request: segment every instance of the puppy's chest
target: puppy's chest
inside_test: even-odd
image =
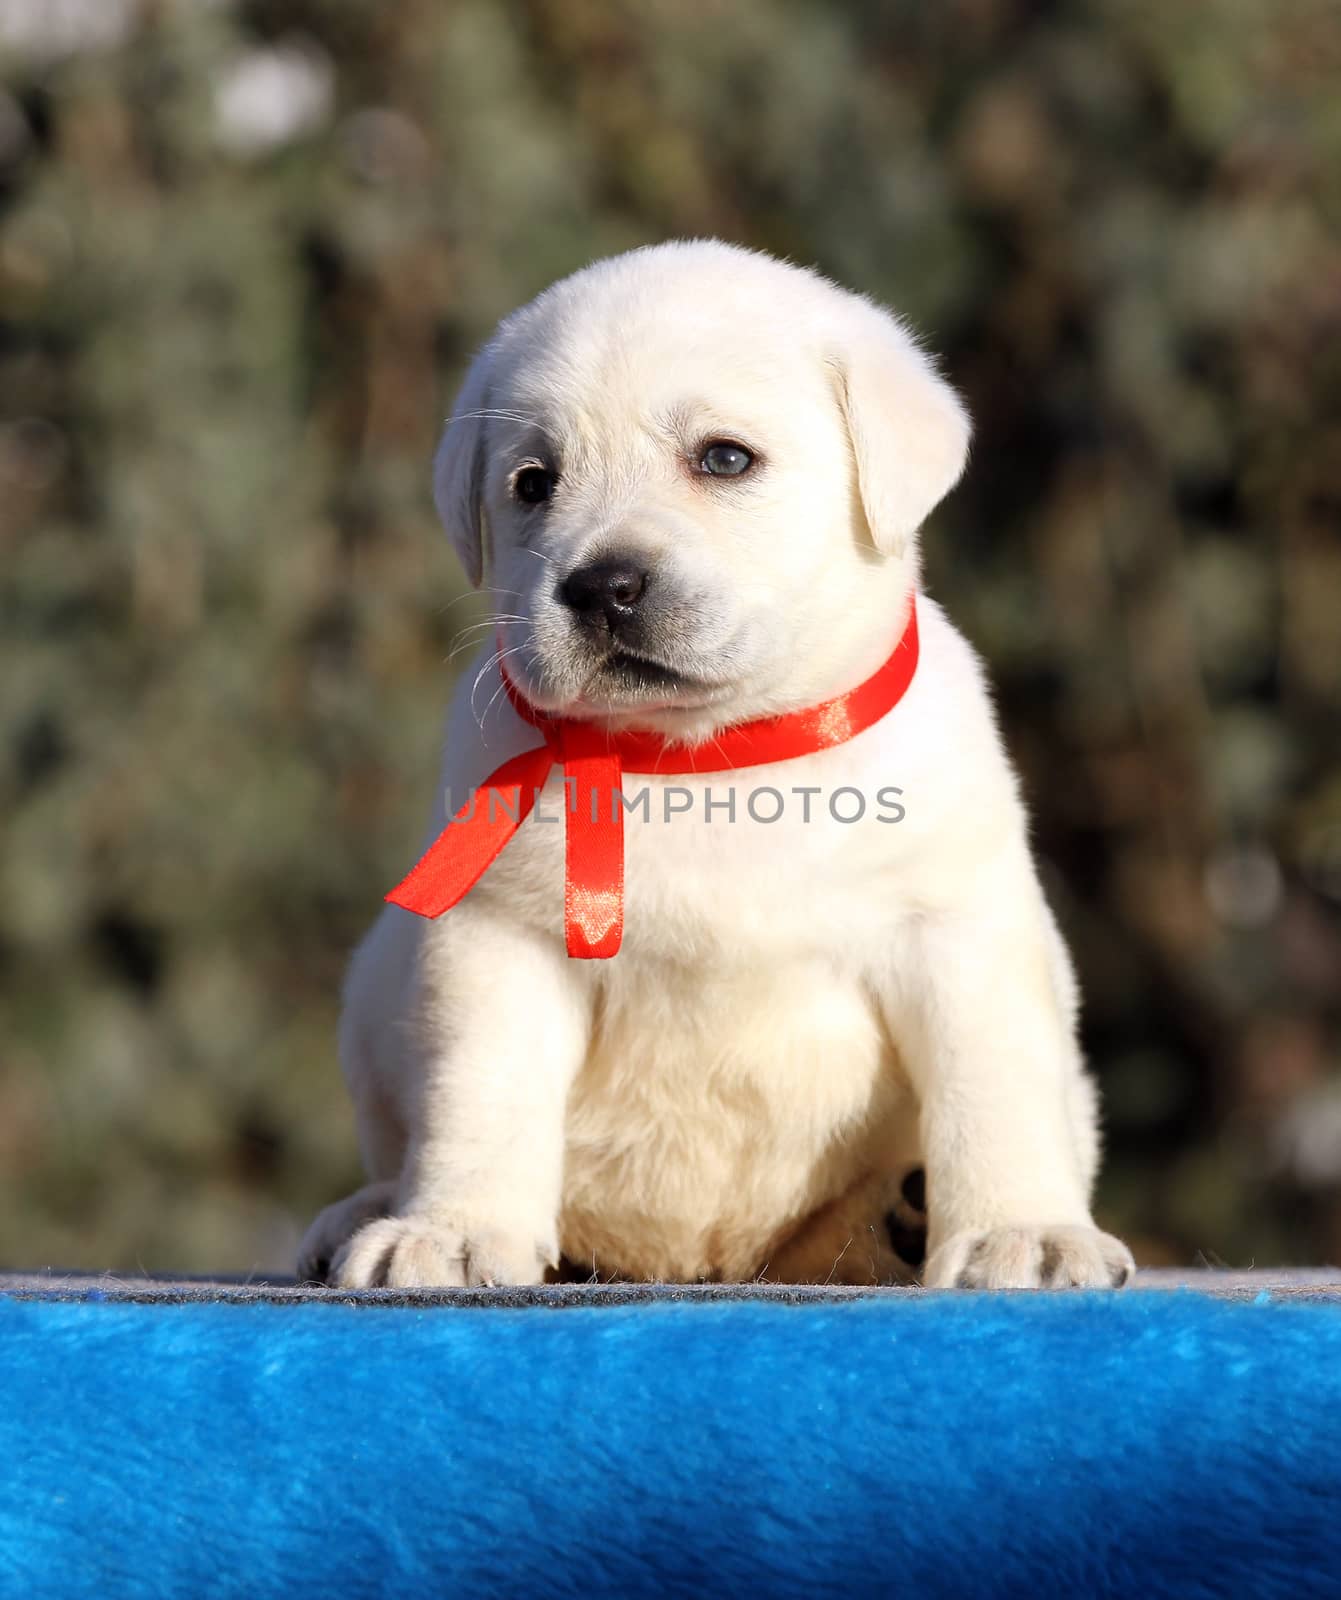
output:
[[[655,948],[658,938],[690,939],[735,950],[784,951],[850,947],[852,931],[880,919],[885,909],[872,893],[872,877],[879,877],[879,866],[852,836],[840,835],[827,821],[783,821],[778,824],[707,819],[700,816],[666,825],[656,822],[630,829],[626,839],[626,936],[635,948]]]
[[[843,795],[803,774],[790,786],[717,780],[626,777],[621,805],[625,900],[625,949],[647,953],[753,949],[759,953],[858,948],[861,936],[886,930],[900,917],[909,860],[895,794],[852,785]],[[584,824],[566,815],[562,779],[555,776],[543,792],[539,806],[486,876],[487,889],[544,921],[562,916],[567,830]],[[597,826],[609,829],[611,820],[599,812]]]

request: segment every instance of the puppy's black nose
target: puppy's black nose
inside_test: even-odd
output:
[[[609,558],[577,568],[561,583],[559,593],[562,601],[581,616],[595,620],[603,618],[612,629],[619,622],[629,620],[647,588],[648,573],[634,561],[624,558]]]

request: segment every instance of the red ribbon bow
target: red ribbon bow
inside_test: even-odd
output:
[[[881,720],[900,700],[913,679],[919,651],[915,604],[911,599],[906,628],[888,660],[859,687],[808,710],[736,725],[698,746],[678,747],[649,732],[612,733],[590,723],[549,715],[529,705],[504,674],[505,685],[517,713],[544,735],[544,744],[504,762],[448,824],[410,873],[385,900],[431,919],[444,913],[468,893],[528,816],[556,761],[562,764],[567,793],[566,832],[565,927],[568,955],[575,958],[610,958],[622,941],[624,888],[623,803],[617,799],[625,771],[663,776],[722,772],[790,760],[841,744]]]

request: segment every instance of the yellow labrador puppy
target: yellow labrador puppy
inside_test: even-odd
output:
[[[463,897],[436,919],[388,906],[357,953],[348,980],[340,1042],[371,1185],[322,1213],[306,1237],[300,1271],[350,1287],[537,1283],[553,1268],[638,1279],[892,1281],[910,1276],[885,1223],[926,1198],[929,1286],[1120,1285],[1133,1268],[1125,1245],[1094,1227],[1089,1202],[1098,1157],[1097,1102],[1076,1044],[1074,977],[1031,861],[1024,810],[975,655],[934,602],[919,594],[918,528],[961,474],[971,430],[961,403],[902,324],[871,302],[769,257],[706,240],[644,249],[581,270],[506,319],[472,366],[437,458],[436,501],[471,582],[489,586],[497,633],[459,684],[432,840],[456,809],[482,806],[486,779],[557,730],[595,753],[639,743],[654,751],[621,778],[622,848],[603,819],[586,832],[570,770],[556,759],[534,808]],[[766,730],[828,727],[788,759],[737,735],[764,718]],[[443,849],[481,856],[481,813],[447,829]],[[685,771],[716,741],[735,753],[724,771]],[[877,715],[844,719],[868,683],[884,684]],[[573,930],[596,903],[595,960]],[[565,837],[602,858],[565,865]]]

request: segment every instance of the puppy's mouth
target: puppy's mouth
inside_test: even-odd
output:
[[[607,706],[616,703],[691,709],[708,703],[729,686],[684,671],[657,659],[616,647],[601,662],[582,689],[581,700],[586,704]]]

